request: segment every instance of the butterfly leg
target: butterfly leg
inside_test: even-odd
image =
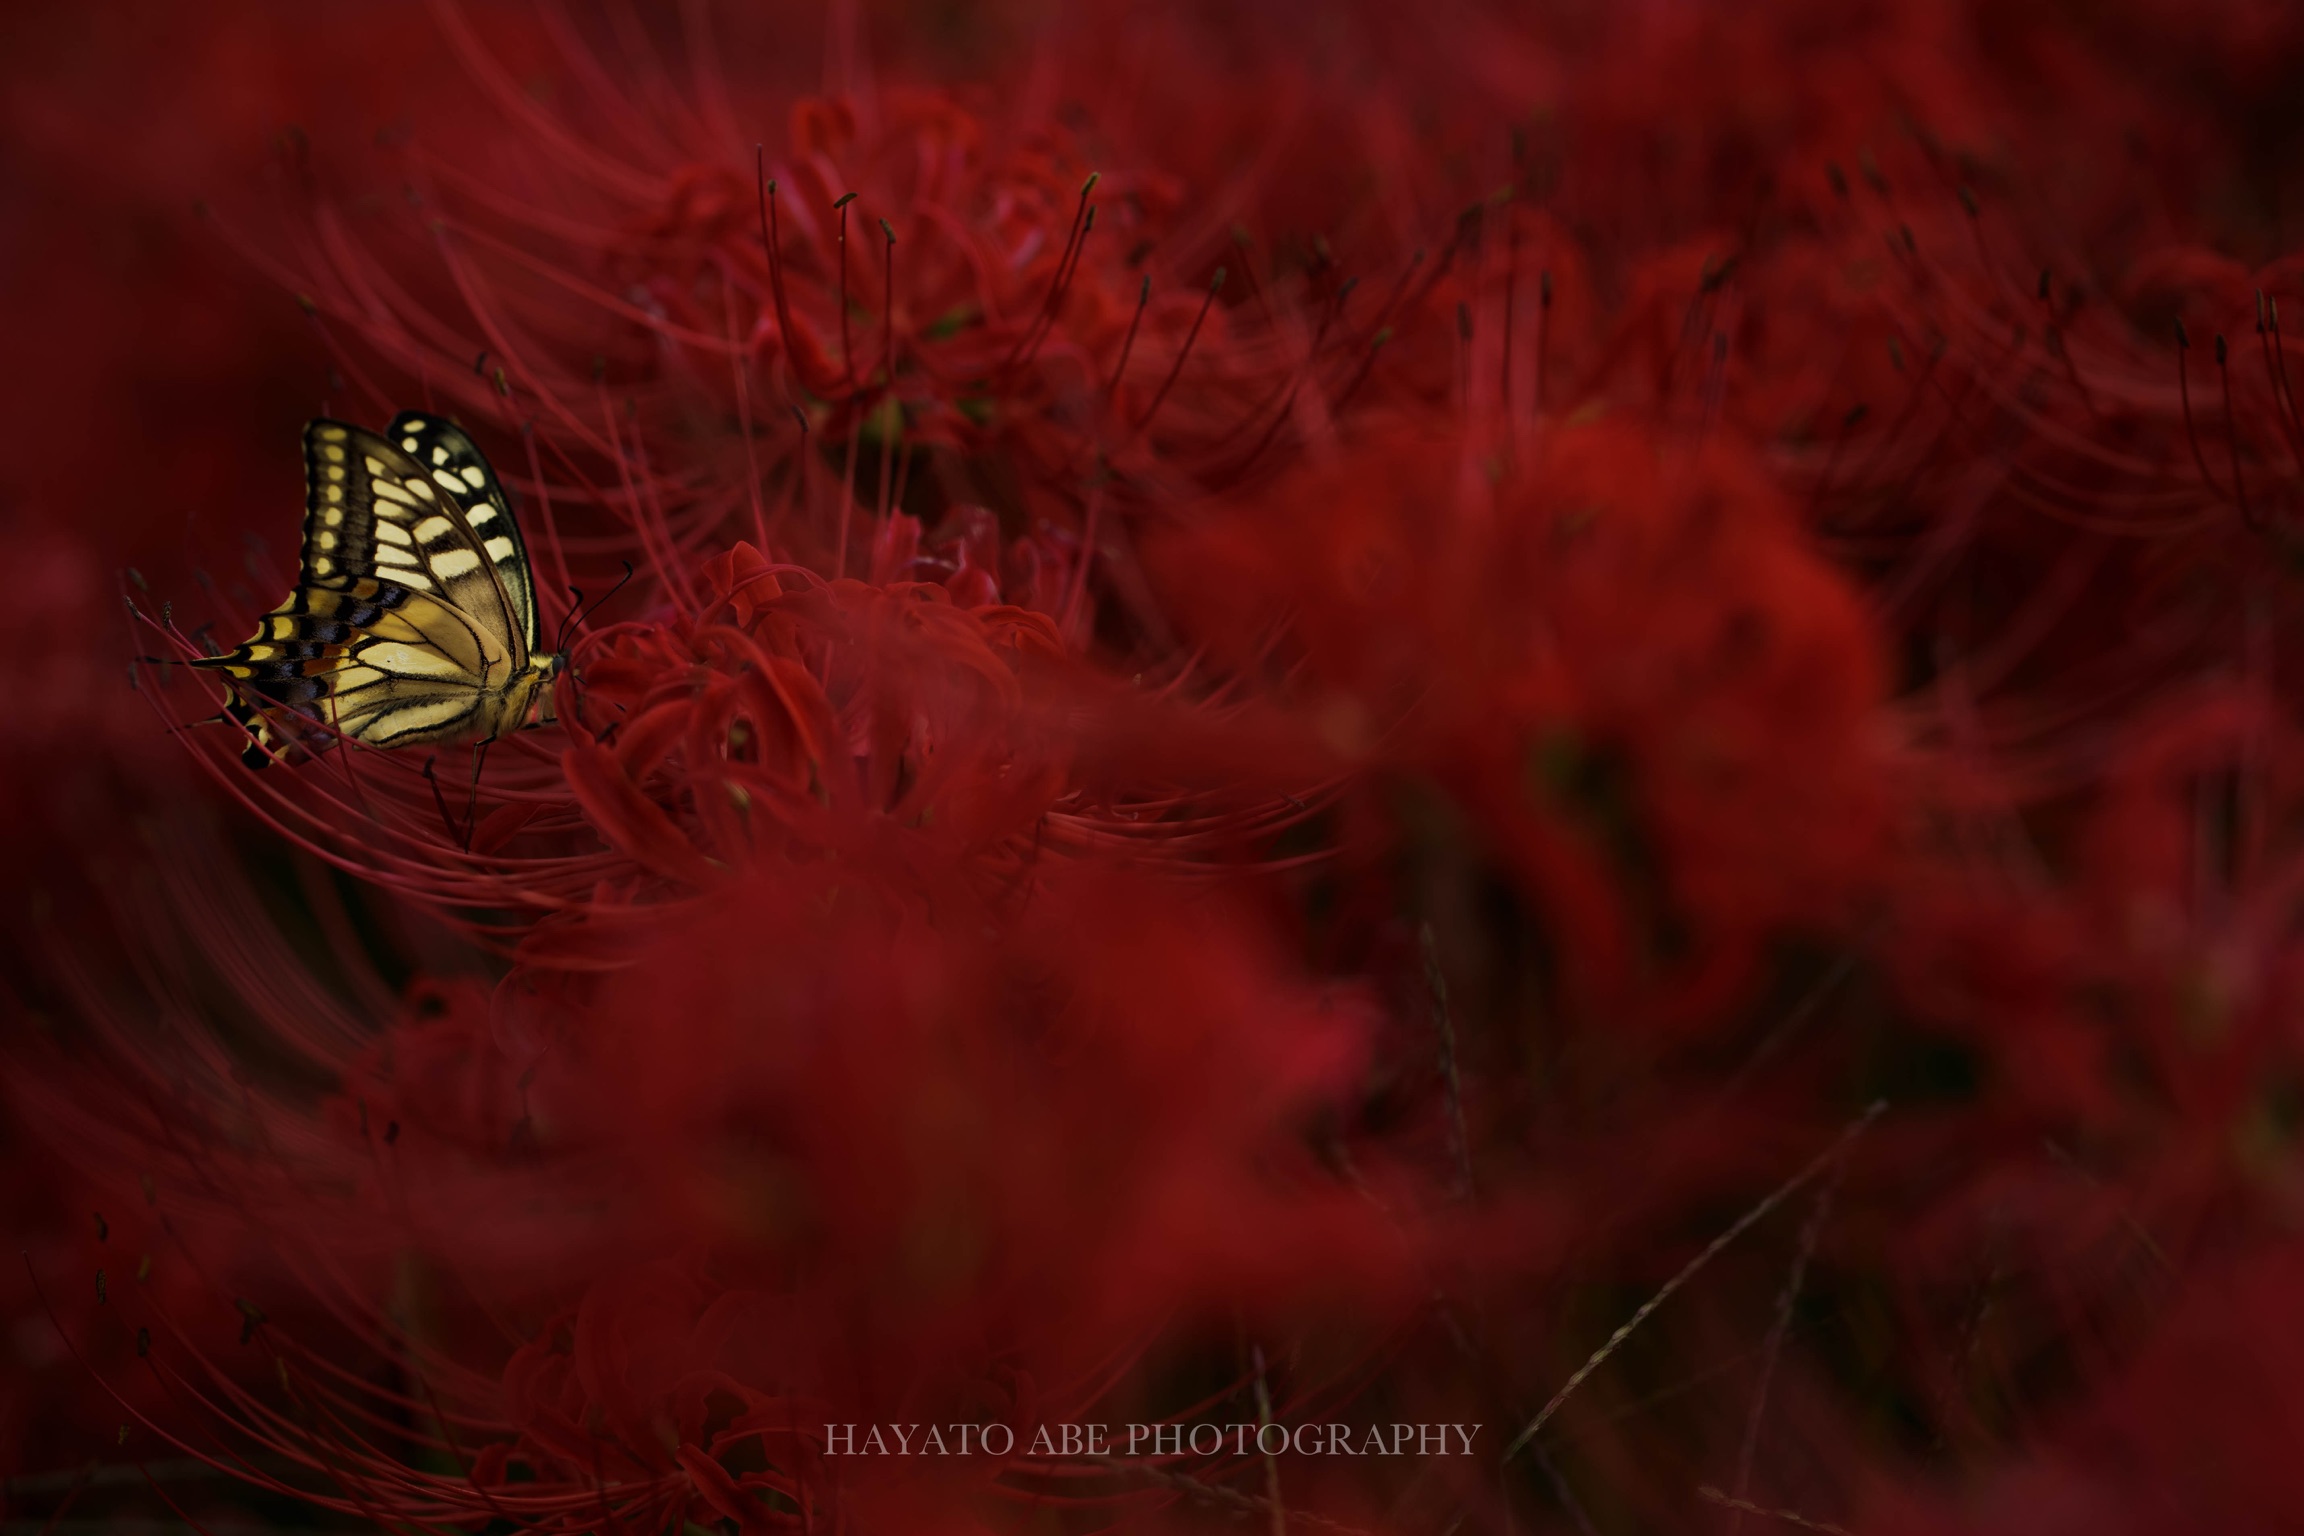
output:
[[[476,806],[478,785],[487,753],[493,738],[475,744],[472,753],[472,774],[468,792],[467,811],[463,833],[463,844],[466,851],[470,851],[476,828],[477,811]]]
[[[423,772],[431,791],[444,828],[452,835],[460,835],[456,821],[449,809],[437,777],[437,754],[426,756]]]

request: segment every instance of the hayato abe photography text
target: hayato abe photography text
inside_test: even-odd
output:
[[[1043,1424],[1024,1438],[1006,1424],[825,1424],[825,1456],[1008,1456],[1018,1452],[1039,1457],[1215,1454],[1219,1452],[1337,1456],[1469,1456],[1483,1425],[1403,1423],[1364,1426],[1316,1421],[1292,1425],[1277,1423],[1126,1424],[1078,1423]]]

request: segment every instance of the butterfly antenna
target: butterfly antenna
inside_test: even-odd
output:
[[[635,568],[630,560],[624,560],[624,574],[615,585],[586,611],[582,606],[582,594],[579,589],[569,588],[578,597],[578,606],[571,610],[569,618],[563,626],[560,639],[555,646],[556,653],[563,649],[566,637],[571,630],[581,627],[586,617],[594,617],[634,578]]]
[[[579,628],[586,619],[595,619],[600,611],[622,591],[635,575],[635,568],[630,560],[622,561],[625,573],[612,588],[597,601],[584,613],[578,617]]]
[[[568,589],[573,601],[556,637],[553,647],[555,655],[564,652],[566,639],[576,620],[580,617],[585,598],[581,589],[571,585]]]

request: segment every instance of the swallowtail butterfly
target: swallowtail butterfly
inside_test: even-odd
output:
[[[260,768],[276,751],[270,712],[285,709],[354,740],[380,746],[480,742],[555,718],[552,686],[562,658],[539,653],[533,576],[509,501],[477,445],[455,424],[436,416],[404,411],[382,435],[326,418],[308,423],[303,436],[307,492],[299,584],[237,649],[193,664],[219,669],[236,682],[226,713],[251,737],[242,760]]]

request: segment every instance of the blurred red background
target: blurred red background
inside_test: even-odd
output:
[[[2270,4],[1356,6],[325,4],[15,6],[0,21],[0,502],[15,560],[0,609],[10,882],[2,1212],[25,1262],[0,1288],[0,1449],[13,1531],[195,1516],[208,1528],[1101,1528],[1323,1519],[1361,1529],[2178,1531],[2299,1529],[2298,1248],[2296,561],[2304,443],[2277,307],[2298,313],[2304,22]],[[565,728],[504,748],[468,818],[405,772],[356,816],[320,765],[240,779],[185,674],[132,663],[209,625],[228,644],[287,578],[301,422],[434,401],[479,421],[526,518],[552,487],[558,558],[597,597],[629,557],[640,575],[578,642]],[[791,1428],[835,1416],[1188,1417],[1482,1422],[1477,1466],[1344,1467],[1311,1460],[840,1470]],[[1617,1348],[1613,1330],[1753,1209],[1766,1214]],[[778,187],[782,269],[761,251],[754,150]]]

